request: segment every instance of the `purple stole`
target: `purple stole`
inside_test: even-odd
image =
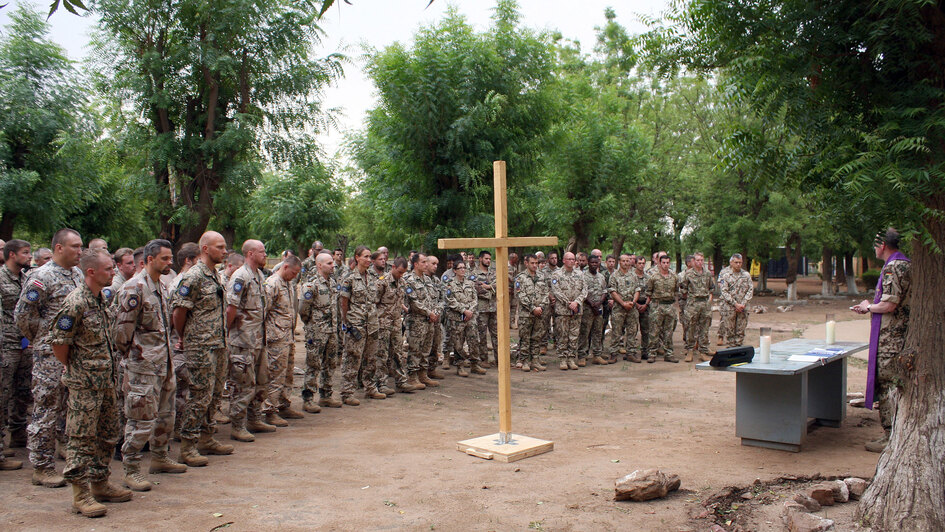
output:
[[[868,371],[867,387],[865,397],[865,407],[873,410],[875,388],[877,375],[878,355],[878,340],[881,324],[883,314],[873,313],[871,317],[871,324],[869,348]],[[896,260],[911,261],[906,256],[899,251],[897,251],[886,260],[877,282],[873,304],[880,303],[883,292],[882,283],[886,267],[890,261]]]

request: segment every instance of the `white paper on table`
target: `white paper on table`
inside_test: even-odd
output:
[[[804,362],[806,363],[822,361],[823,357],[815,355],[808,355],[796,354],[791,356],[786,360],[796,362]]]

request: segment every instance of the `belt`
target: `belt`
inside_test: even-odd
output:
[[[708,300],[708,296],[703,296],[705,297],[694,297],[691,299],[698,301],[704,301]]]
[[[658,303],[663,304],[671,304],[675,303],[675,300],[671,299],[669,300],[658,300]]]

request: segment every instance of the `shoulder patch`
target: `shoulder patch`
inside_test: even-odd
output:
[[[558,282],[558,280],[556,279],[552,279],[552,284],[557,284]]]
[[[45,290],[45,285],[39,280],[34,278],[31,282],[32,285],[42,290]]]
[[[350,293],[351,292],[351,288],[347,286],[343,286],[339,285],[340,286],[340,290],[346,293]]]
[[[447,289],[446,294],[448,296],[452,294],[451,290],[449,289]]]
[[[138,303],[138,296],[136,295],[131,295],[128,300],[127,303],[128,308],[133,309],[137,307]]]
[[[74,319],[70,316],[64,314],[57,322],[57,328],[64,331],[70,331],[74,325]]]
[[[102,294],[106,297],[104,298],[110,299],[112,296],[112,290],[109,288],[102,288]]]
[[[304,299],[308,300],[312,299],[313,295],[313,292],[311,291],[306,291],[303,296],[304,298]]]
[[[26,293],[26,299],[31,302],[35,302],[39,299],[39,295],[38,291],[34,288],[30,288]]]
[[[243,287],[243,283],[240,281],[236,281],[233,286],[233,290],[237,293],[241,291]]]
[[[518,288],[521,286],[520,282],[518,281],[515,282],[515,287]]]
[[[408,286],[406,289],[406,293],[409,294],[413,292],[413,288],[412,288]]]
[[[178,293],[182,296],[188,296],[190,292],[190,287],[186,285],[181,285],[178,290]]]
[[[475,274],[470,275],[470,280],[475,281],[477,278]]]

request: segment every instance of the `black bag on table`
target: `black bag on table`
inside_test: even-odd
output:
[[[709,363],[712,367],[725,367],[741,363],[747,363],[751,361],[754,355],[754,346],[739,346],[722,350],[718,350]]]

